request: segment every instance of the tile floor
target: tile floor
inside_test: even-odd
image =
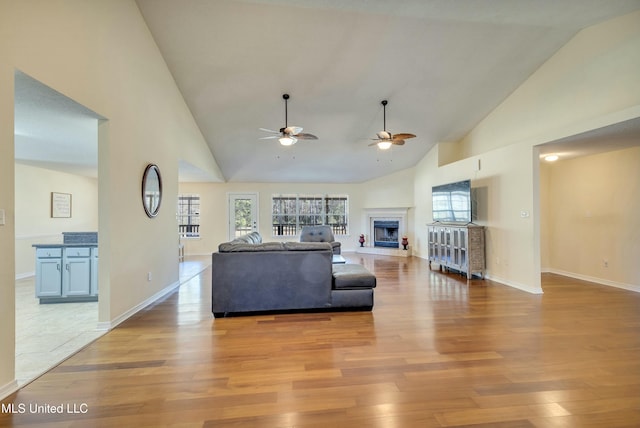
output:
[[[47,304],[41,305],[35,295],[35,277],[16,280],[16,379],[20,387],[42,374],[105,333],[106,331],[97,330],[98,318],[98,302]],[[184,262],[180,263],[179,278],[181,285],[206,268],[211,262],[210,256],[187,256]]]

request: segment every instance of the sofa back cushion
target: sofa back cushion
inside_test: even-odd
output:
[[[251,232],[251,233],[243,235],[239,237],[234,239],[231,243],[241,243],[254,244],[258,244],[262,243],[262,239],[261,235],[257,232]]]
[[[285,250],[283,243],[277,242],[272,242],[253,244],[249,243],[230,241],[232,242],[223,243],[218,246],[218,251],[222,253],[237,252],[258,252],[281,251]]]
[[[330,226],[324,225],[317,226],[304,226],[302,229],[300,239],[301,242],[331,242],[335,241],[335,239]]]

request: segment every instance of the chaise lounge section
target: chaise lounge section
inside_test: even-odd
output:
[[[359,265],[332,265],[333,250],[329,242],[262,242],[261,236],[255,232],[230,242],[220,244],[217,252],[212,254],[212,312],[216,318],[236,314],[246,314],[268,311],[331,310],[371,310],[374,302],[373,297],[376,284],[375,276]]]

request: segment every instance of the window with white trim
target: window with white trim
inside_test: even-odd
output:
[[[179,236],[182,238],[196,238],[200,237],[200,233],[199,229],[200,225],[200,199],[199,195],[179,195],[178,198],[177,217],[179,230]]]
[[[330,225],[334,235],[348,235],[348,195],[304,195],[290,194],[288,195],[272,195],[272,230],[273,236],[295,236],[299,234],[303,226],[314,225]]]

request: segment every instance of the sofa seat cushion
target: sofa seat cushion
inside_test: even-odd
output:
[[[337,264],[333,265],[333,289],[351,289],[372,288],[376,288],[376,277],[363,266],[358,264],[348,264]]]
[[[314,251],[331,250],[332,248],[330,244],[325,242],[285,242],[283,245],[286,250],[291,251]]]

